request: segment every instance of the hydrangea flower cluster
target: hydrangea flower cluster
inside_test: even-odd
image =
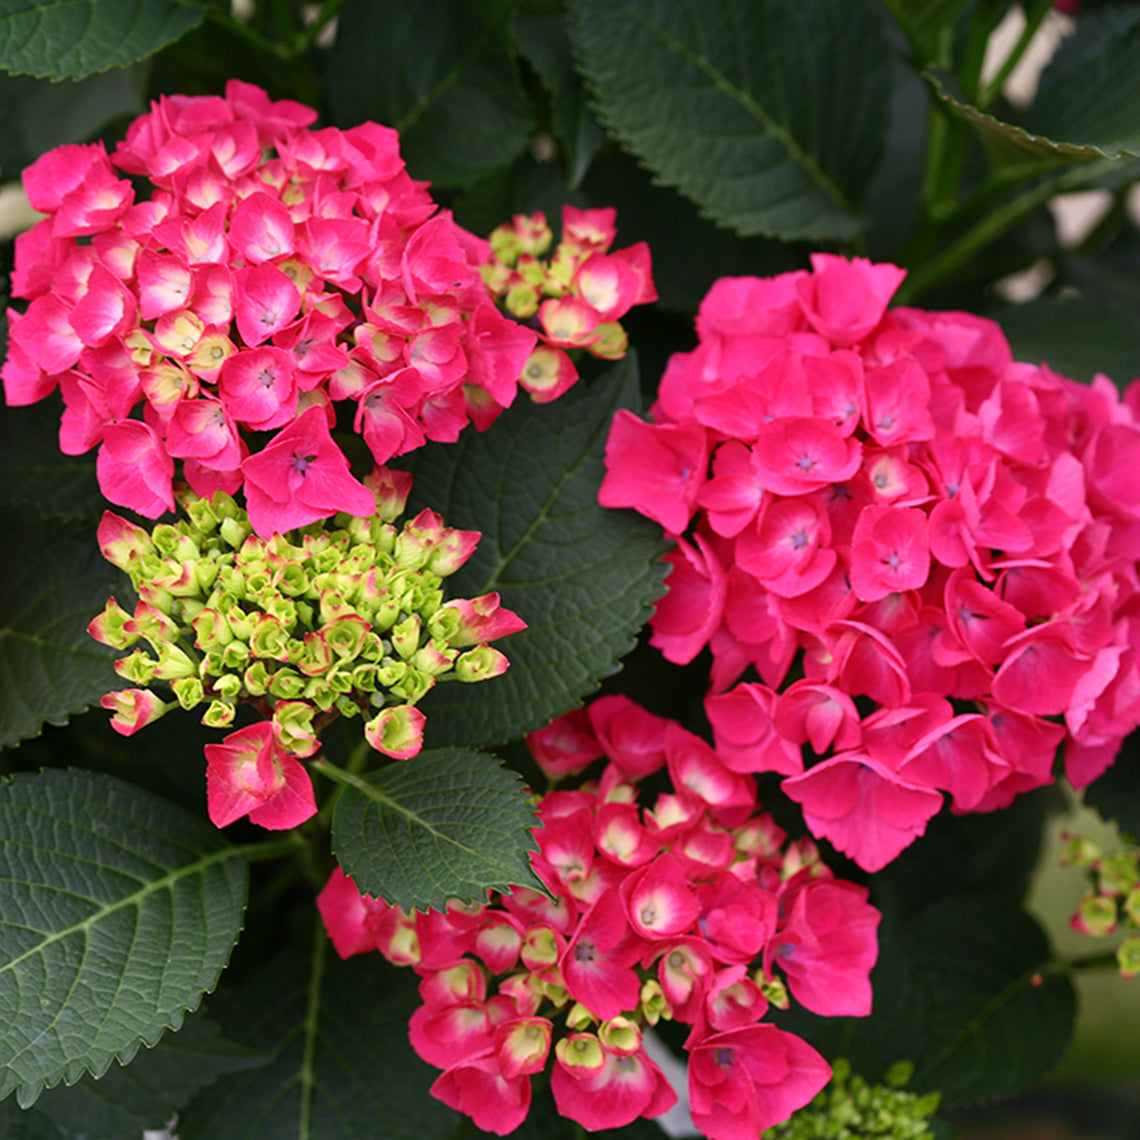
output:
[[[229,734],[220,745],[207,745],[209,815],[221,827],[248,813],[253,821],[269,828],[294,827],[316,811],[310,778],[298,760],[317,753],[321,728],[337,716],[365,717],[364,736],[374,749],[394,759],[408,759],[421,751],[425,718],[415,705],[441,678],[473,683],[496,676],[509,667],[505,656],[486,642],[525,628],[525,622],[499,604],[499,595],[444,601],[442,580],[460,568],[475,550],[480,534],[446,527],[438,515],[426,509],[398,530],[391,522],[402,513],[411,482],[407,475],[378,469],[368,480],[375,510],[368,518],[339,514],[337,530],[318,525],[265,540],[253,533],[247,513],[221,490],[208,500],[184,492],[186,519],[147,531],[107,511],[97,533],[103,556],[128,574],[139,600],[131,614],[112,597],[88,630],[96,639],[121,651],[145,640],[153,653],[138,649],[115,663],[116,672],[137,686],[104,696],[115,730],[128,736],[177,707],[189,710],[207,704],[201,723],[216,728],[231,726],[241,703],[250,705],[267,719]],[[149,688],[157,682],[174,694],[168,702]]]
[[[863,888],[833,877],[809,840],[793,844],[756,803],[755,780],[732,771],[710,746],[675,722],[655,716],[618,695],[569,714],[527,738],[537,762],[555,776],[583,769],[599,756],[607,760],[599,778],[575,790],[554,790],[540,798],[532,864],[551,895],[521,887],[481,905],[410,914],[361,892],[338,868],[317,900],[331,939],[342,957],[377,949],[393,962],[415,967],[424,1004],[412,1015],[409,1038],[419,1056],[442,1071],[431,1092],[487,1131],[508,1134],[525,1119],[531,1100],[531,1077],[548,1069],[558,1112],[591,1130],[616,1128],[669,1110],[676,1095],[644,1047],[643,1030],[666,1018],[691,1027],[686,1040],[690,1107],[695,1124],[713,1140],[750,1140],[809,1101],[830,1079],[830,1066],[807,1042],[762,1020],[770,1003],[787,1006],[787,991],[810,1011],[829,1016],[862,1016],[871,1011],[870,971],[876,959],[878,915]],[[651,798],[638,784],[664,769],[673,787]]]
[[[1108,854],[1091,838],[1078,835],[1064,835],[1064,864],[1086,869],[1091,885],[1070,920],[1070,925],[1074,930],[1094,938],[1107,937],[1122,929],[1130,932],[1116,948],[1117,963],[1123,977],[1132,978],[1140,974],[1140,910],[1140,847],[1128,841],[1116,852]]]
[[[578,372],[565,349],[582,348],[600,359],[615,360],[625,356],[629,341],[619,321],[633,306],[657,300],[648,245],[644,242],[610,252],[616,236],[615,209],[580,210],[567,205],[562,208],[561,241],[548,261],[542,259],[554,237],[543,212],[517,216],[490,234],[491,259],[482,265],[484,280],[509,313],[522,320],[538,317],[542,345],[532,353],[519,380],[537,402],[549,402],[564,393],[578,379]]]
[[[165,96],[133,124],[110,159],[101,144],[64,146],[44,154],[22,175],[30,203],[48,216],[17,240],[11,295],[30,301],[23,313],[9,309],[10,347],[2,374],[9,405],[31,404],[60,388],[65,406],[59,436],[63,452],[78,455],[96,446],[99,484],[108,500],[152,518],[174,508],[175,460],[196,494],[245,492],[253,528],[263,538],[340,512],[368,514],[369,498],[330,436],[338,402],[351,402],[355,425],[379,464],[432,440],[453,441],[470,421],[483,430],[513,401],[522,373],[538,367],[541,398],[553,398],[541,364],[529,365],[537,334],[500,312],[483,282],[479,265],[492,260],[490,244],[461,229],[405,171],[395,130],[370,122],[348,130],[310,130],[317,112],[292,101],[272,102],[260,88],[232,80],[224,97]],[[612,220],[612,212],[583,212],[581,253]],[[135,188],[113,168],[149,181],[150,199],[135,202]],[[645,296],[651,295],[647,258],[634,259]],[[267,445],[251,455],[250,433],[276,432]]]
[[[697,317],[698,348],[670,359],[648,422],[620,411],[611,429],[600,502],[635,509],[660,523],[676,541],[666,595],[653,617],[653,642],[671,662],[688,663],[707,645],[713,658],[706,708],[720,755],[734,772],[780,772],[786,793],[802,805],[808,826],[870,871],[882,868],[921,833],[947,794],[958,812],[990,810],[1051,779],[1054,754],[1062,743],[1068,779],[1082,787],[1112,763],[1124,736],[1140,723],[1140,583],[1136,567],[1140,544],[1140,386],[1121,396],[1104,376],[1082,386],[1040,367],[1015,362],[999,326],[969,314],[886,308],[904,270],[820,254],[807,270],[769,278],[722,279],[708,292]],[[734,684],[751,667],[760,678]]]

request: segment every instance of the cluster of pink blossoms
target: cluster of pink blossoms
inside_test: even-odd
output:
[[[777,771],[815,836],[827,838],[869,871],[883,867],[922,832],[948,793],[957,812],[991,810],[1052,779],[1053,756],[1063,743],[1067,777],[1082,787],[1111,765],[1123,738],[1140,723],[1140,582],[1136,567],[1140,547],[1140,386],[1121,396],[1105,377],[1082,386],[1041,367],[1016,362],[998,325],[969,314],[886,308],[905,272],[893,266],[816,254],[811,269],[767,279],[722,279],[708,292],[697,319],[698,348],[671,358],[648,422],[619,412],[608,441],[602,504],[635,509],[660,523],[677,542],[666,595],[652,618],[653,642],[671,662],[688,663],[707,645],[712,655],[710,694],[704,703],[720,756],[735,773]],[[736,682],[751,667],[761,680]]]
[[[65,404],[59,439],[64,453],[80,454],[96,446],[99,484],[108,500],[152,518],[174,508],[175,459],[197,495],[243,491],[256,534],[287,531],[342,511],[367,516],[373,501],[330,436],[338,401],[352,401],[355,424],[379,464],[432,440],[453,441],[470,421],[483,430],[512,402],[537,343],[535,332],[500,313],[479,269],[492,259],[491,245],[460,228],[405,171],[395,130],[375,124],[311,131],[317,112],[292,101],[271,102],[264,90],[233,80],[222,97],[168,97],[133,123],[110,160],[101,144],[57,147],[23,173],[29,201],[48,217],[17,239],[12,295],[30,301],[24,313],[9,309],[10,349],[2,374],[9,405],[33,404],[59,387]],[[612,231],[612,210],[572,212],[586,243]],[[113,168],[148,179],[154,190],[145,202]],[[535,394],[551,399],[544,357],[535,366]],[[251,455],[248,432],[278,433]]]
[[[507,1135],[523,1122],[532,1100],[531,1077],[547,1069],[559,1113],[591,1130],[615,1128],[668,1111],[677,1096],[644,1048],[643,1028],[668,1018],[692,1027],[687,1037],[689,1100],[694,1123],[713,1140],[751,1140],[810,1101],[830,1078],[830,1066],[808,1043],[763,1021],[770,1002],[787,1005],[787,991],[806,1008],[824,1016],[864,1016],[871,1011],[870,971],[876,959],[878,915],[862,887],[834,878],[809,841],[785,846],[786,835],[757,807],[755,781],[733,771],[701,738],[617,695],[567,715],[527,739],[538,763],[553,776],[581,770],[602,755],[607,762],[599,779],[576,790],[548,792],[539,803],[532,864],[552,897],[522,887],[485,905],[411,914],[362,894],[337,869],[317,900],[331,939],[342,957],[377,949],[393,962],[417,969],[423,1003],[410,1019],[410,1043],[426,1062],[443,1070],[431,1092],[485,1130]],[[640,780],[666,768],[674,790],[641,804]]]

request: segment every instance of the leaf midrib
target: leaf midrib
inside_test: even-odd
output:
[[[847,213],[853,213],[855,208],[840,189],[820,168],[815,159],[802,148],[786,128],[769,114],[758,102],[723,75],[705,55],[693,51],[646,17],[629,2],[622,4],[622,8],[648,31],[657,37],[666,48],[680,55],[709,78],[716,88],[735,101],[760,124],[762,128],[782,146],[790,159],[804,171],[810,180],[837,208]]]

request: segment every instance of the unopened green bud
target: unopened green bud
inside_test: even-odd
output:
[[[175,680],[171,685],[172,691],[183,709],[189,710],[195,707],[204,700],[204,688],[200,679],[196,677],[186,677]]]
[[[252,696],[263,696],[268,691],[271,675],[267,667],[263,661],[255,661],[250,667],[246,669],[243,678],[246,690]]]
[[[595,1018],[587,1008],[579,1002],[575,1002],[565,1014],[565,1021],[568,1028],[573,1031],[585,1030],[594,1024]]]
[[[1140,936],[1131,935],[1122,942],[1116,952],[1117,959],[1121,974],[1125,978],[1131,978],[1140,973]]]
[[[166,524],[160,524],[153,529],[152,536],[156,550],[164,558],[180,564],[198,560],[202,555],[196,543],[174,526]]]
[[[234,634],[224,616],[216,610],[207,608],[202,610],[192,622],[197,644],[200,648],[207,650],[227,645],[234,640]]]
[[[632,1055],[640,1049],[642,1036],[640,1030],[636,1024],[624,1016],[619,1016],[602,1023],[597,1031],[599,1039],[608,1051],[624,1056]]]
[[[248,645],[239,641],[233,641],[222,650],[222,660],[224,667],[228,670],[235,670],[244,669],[250,660],[250,653]]]
[[[351,674],[351,682],[354,689],[364,692],[374,692],[378,685],[377,670],[377,665],[366,663],[354,667]]]
[[[1140,927],[1140,885],[1133,887],[1129,892],[1124,902],[1124,909],[1129,921],[1135,926]]]
[[[289,629],[277,617],[264,613],[256,622],[250,640],[250,647],[256,657],[277,660],[288,660]]]
[[[158,679],[171,681],[177,678],[195,676],[198,672],[198,664],[182,649],[169,643],[163,645],[159,652],[159,659],[153,675]]]
[[[753,976],[753,980],[765,998],[770,1004],[779,1009],[788,1009],[790,1004],[787,988],[783,981],[775,977],[768,979],[761,968]]]
[[[1126,893],[1137,883],[1138,877],[1136,853],[1125,849],[1100,859],[1096,867],[1099,878],[1099,889],[1102,894],[1114,896]]]
[[[332,709],[339,694],[328,682],[325,678],[315,677],[306,684],[303,694],[305,700],[312,702],[322,711],[326,712]]]
[[[462,654],[455,662],[455,674],[461,682],[472,683],[492,678],[501,675],[509,667],[509,662],[505,655],[488,645],[481,645]]]
[[[1082,933],[1095,937],[1101,937],[1113,933],[1117,924],[1117,905],[1115,899],[1090,892],[1084,898],[1070,921],[1072,927]]]
[[[280,701],[275,705],[273,717],[274,734],[282,747],[298,756],[309,756],[316,752],[319,744],[312,725],[312,720],[316,710],[310,705],[302,701],[287,700]]]
[[[409,665],[404,674],[394,685],[389,686],[392,693],[401,698],[411,705],[416,703],[435,685],[435,678]]]
[[[223,540],[234,550],[239,550],[251,532],[251,528],[246,520],[235,518],[226,518],[220,523],[219,532]]]
[[[226,673],[216,678],[214,685],[215,690],[219,696],[227,700],[235,700],[242,693],[242,678],[234,673]]]
[[[136,650],[129,655],[116,661],[114,667],[117,674],[135,685],[148,686],[154,678],[158,662],[141,650]]]
[[[647,1024],[655,1027],[661,1019],[671,1020],[673,1011],[660,983],[657,979],[648,979],[642,984],[639,1005],[641,1014]]]
[[[298,673],[291,669],[283,668],[273,673],[269,680],[268,687],[269,691],[273,696],[287,700],[292,700],[298,698],[303,694],[307,681]]]
[[[420,639],[420,620],[418,615],[412,614],[392,628],[390,640],[396,652],[405,660],[409,660],[419,647]]]
[[[232,703],[219,699],[211,702],[201,720],[204,726],[212,728],[221,728],[226,727],[233,723],[236,710]]]
[[[1062,840],[1062,864],[1079,867],[1090,866],[1103,855],[1100,846],[1093,840],[1086,836],[1064,832],[1061,836]]]

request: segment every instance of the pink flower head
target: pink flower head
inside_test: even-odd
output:
[[[109,501],[128,508],[148,518],[154,518],[175,507],[172,482],[174,467],[173,462],[157,432],[150,426],[135,420],[125,420],[108,426],[103,431],[103,444],[96,459],[96,472],[101,492]]]
[[[250,520],[257,534],[265,536],[290,530],[343,511],[362,517],[369,517],[376,507],[372,493],[351,476],[347,460],[331,438],[324,413],[319,407],[310,407],[280,433],[261,451],[242,462]]]
[[[811,326],[837,346],[847,346],[862,340],[876,327],[883,316],[890,298],[905,277],[905,270],[891,265],[875,265],[863,258],[847,259],[829,254],[812,254],[811,259],[813,273],[797,279],[796,289],[805,314]]]
[[[219,744],[206,745],[208,806],[211,822],[222,828],[247,813],[253,822],[270,829],[292,828],[310,818],[317,810],[310,779],[304,767],[277,743],[270,721],[263,721],[231,733]]]

